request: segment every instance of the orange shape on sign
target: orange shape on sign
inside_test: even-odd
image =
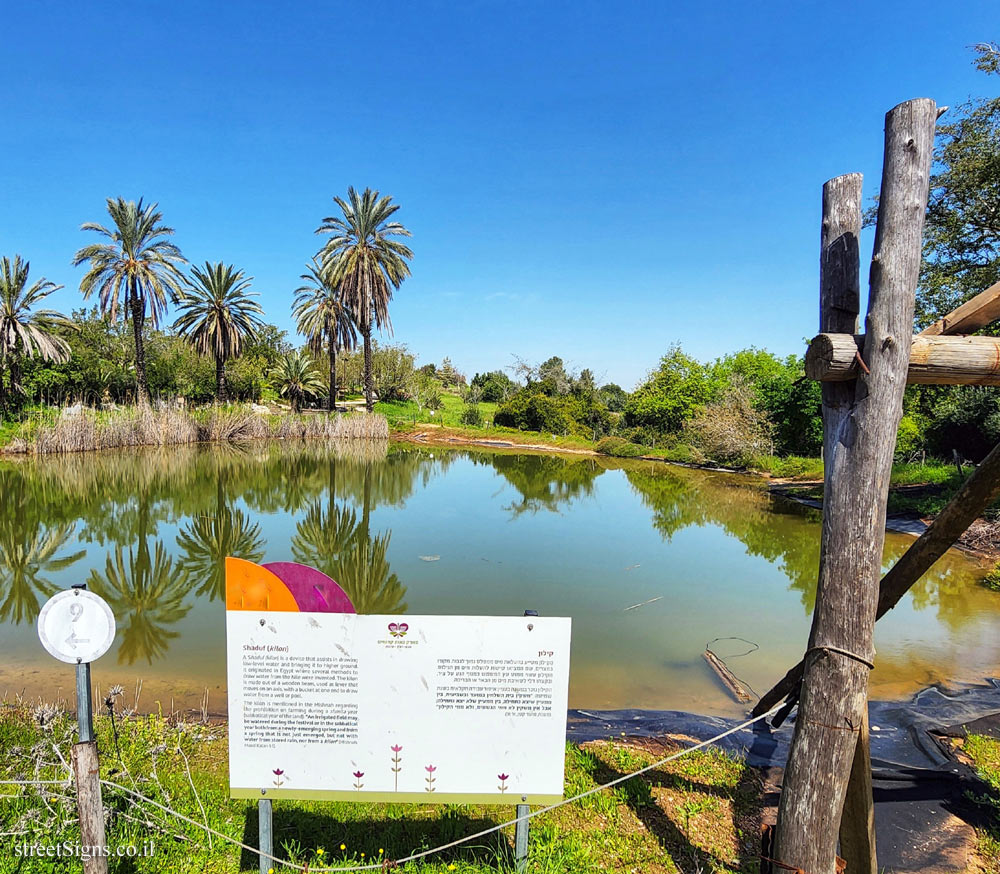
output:
[[[299,612],[299,607],[287,586],[272,572],[252,562],[240,558],[227,557],[225,561],[226,577],[226,610],[256,610],[290,612]]]

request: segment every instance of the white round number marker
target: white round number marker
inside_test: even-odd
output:
[[[58,593],[48,600],[42,608],[38,618],[38,635],[43,646],[53,657],[67,663],[76,664],[95,661],[107,652],[114,640],[116,629],[115,619],[109,605],[98,595],[84,589],[70,589]]]

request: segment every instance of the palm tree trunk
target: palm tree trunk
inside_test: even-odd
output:
[[[371,327],[370,325],[363,331],[364,343],[364,376],[366,403],[366,408],[369,413],[373,411],[373,407],[374,403],[373,398],[374,388],[373,384],[372,361],[371,334]]]
[[[23,405],[18,401],[18,396],[23,393],[21,382],[21,374],[19,353],[16,348],[9,362],[10,382],[10,393],[13,400],[13,404],[15,408],[19,408]]]
[[[218,403],[224,403],[228,400],[225,373],[225,361],[218,353],[215,357],[216,369],[216,399]]]
[[[6,369],[4,360],[0,360],[0,413],[5,413],[7,408],[7,393],[4,374]]]
[[[134,280],[130,284],[130,298],[135,348],[136,384],[137,388],[136,399],[139,406],[148,406],[150,402],[150,393],[146,374],[143,338],[144,308],[144,300],[138,295]]]
[[[334,412],[336,405],[337,386],[336,383],[336,335],[332,332],[328,337],[329,380],[329,385],[328,412]]]

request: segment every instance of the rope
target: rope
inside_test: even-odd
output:
[[[873,662],[851,651],[828,645],[819,645],[808,648],[802,660],[806,659],[811,653],[824,651],[838,654],[859,662],[864,665],[870,670],[874,670],[875,666]]]
[[[709,746],[754,724],[771,716],[779,709],[779,705],[767,712],[744,722],[712,738],[688,747],[638,770],[548,806],[531,811],[524,815],[429,850],[418,852],[394,861],[384,860],[369,864],[350,867],[321,868],[293,863],[241,842],[234,838],[173,810],[168,807],[133,790],[111,781],[101,780],[102,785],[124,792],[208,833],[227,841],[255,855],[263,857],[275,864],[311,874],[326,874],[330,872],[353,872],[385,870],[388,865],[393,867],[440,853],[466,843],[492,834],[514,825],[521,821],[539,816],[658,768],[687,754]]]

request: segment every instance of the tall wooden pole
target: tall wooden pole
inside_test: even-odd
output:
[[[802,697],[780,801],[774,854],[779,863],[814,874],[835,874],[837,838],[851,765],[867,702],[868,672],[874,658],[873,637],[890,473],[906,377],[937,108],[933,100],[919,99],[896,106],[886,117],[884,161],[863,356],[868,372],[859,375],[850,405],[832,418],[825,455],[827,463],[820,565],[816,604],[805,663]]]
[[[860,275],[859,237],[861,228],[862,174],[848,174],[828,181],[823,187],[820,270],[820,330],[825,332],[857,333],[860,307]],[[866,701],[862,714],[862,726],[857,738],[844,807],[839,830],[840,850],[851,874],[877,874],[870,758]],[[856,390],[855,381],[838,385],[822,384],[826,486],[834,468],[833,450],[837,435],[850,413]]]

